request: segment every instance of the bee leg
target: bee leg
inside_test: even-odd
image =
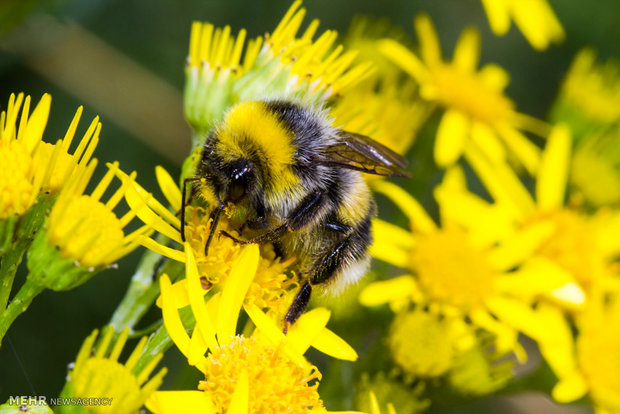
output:
[[[312,193],[302,201],[301,205],[296,208],[283,224],[268,231],[254,238],[246,240],[241,240],[236,238],[225,231],[219,233],[230,238],[237,243],[242,244],[250,244],[257,243],[259,244],[276,241],[283,237],[286,233],[299,230],[308,224],[314,222],[316,218],[324,209],[328,200],[323,192]]]
[[[335,247],[329,250],[327,254],[318,265],[315,270],[313,275],[309,281],[314,285],[320,284],[329,280],[341,267],[346,262],[345,258],[350,255],[350,250],[351,230],[342,241]]]
[[[301,315],[305,310],[309,302],[311,294],[312,288],[310,284],[307,281],[301,288],[295,297],[284,319],[284,333],[286,334],[288,329]]]

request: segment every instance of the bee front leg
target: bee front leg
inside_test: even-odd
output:
[[[220,234],[225,236],[240,244],[251,244],[256,243],[260,244],[277,241],[289,232],[296,231],[316,221],[318,216],[323,212],[327,204],[328,200],[323,192],[318,192],[308,195],[293,212],[288,216],[283,224],[268,231],[256,237],[246,240],[239,239],[231,235],[225,231],[221,231]]]

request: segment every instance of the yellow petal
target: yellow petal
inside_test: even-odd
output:
[[[154,240],[149,237],[143,236],[138,239],[140,244],[148,249],[161,255],[177,261],[182,263],[185,262],[185,256],[184,252],[160,244]]]
[[[478,122],[473,122],[471,130],[471,136],[472,140],[485,155],[488,159],[494,163],[501,163],[506,162],[506,151],[504,147],[493,130],[486,124]]]
[[[384,281],[374,282],[365,287],[360,294],[359,301],[363,306],[376,306],[390,302],[413,298],[421,294],[415,280],[412,276],[406,275]]]
[[[155,171],[157,180],[161,190],[165,197],[169,203],[173,210],[177,211],[181,209],[182,204],[181,195],[181,191],[177,185],[168,172],[164,168],[160,166],[156,166]]]
[[[170,281],[168,275],[164,274],[160,277],[160,286],[162,302],[162,313],[164,324],[171,338],[182,353],[188,358],[189,353],[189,347],[190,339],[186,331],[174,302],[174,298]]]
[[[546,0],[521,0],[517,3],[515,1],[512,10],[513,18],[516,24],[519,28],[532,47],[538,50],[543,50],[547,48],[550,42],[554,42],[561,41],[564,37],[564,31],[560,23]]]
[[[556,229],[554,224],[549,221],[541,221],[525,228],[505,240],[489,254],[489,260],[495,269],[508,270],[520,264],[535,253],[544,242],[548,240],[554,233]]]
[[[226,344],[230,342],[235,335],[237,322],[240,311],[247,292],[255,275],[259,259],[259,250],[258,245],[252,244],[241,249],[240,253],[232,267],[225,284],[220,301],[217,319],[217,335],[219,344]]]
[[[295,350],[301,354],[304,354],[314,340],[325,327],[330,317],[331,313],[327,308],[316,308],[303,314],[291,328],[286,336],[286,340]]]
[[[497,130],[508,148],[516,157],[519,162],[524,166],[530,175],[535,175],[540,167],[540,150],[533,142],[512,126],[504,125],[498,125]]]
[[[575,372],[577,365],[572,330],[562,310],[548,304],[542,303],[535,309],[535,321],[531,321],[531,325],[536,327],[536,331],[532,336],[537,342],[541,353],[558,378],[563,378]]]
[[[204,339],[205,336],[198,325],[196,324],[192,333],[190,340],[188,354],[187,358],[188,364],[195,367],[205,374],[204,368],[206,363],[206,359],[205,355],[207,351],[208,346]]]
[[[187,291],[187,279],[183,279],[183,280],[176,282],[172,285],[172,290],[173,302],[176,308],[179,309],[189,305],[189,299]],[[161,308],[162,306],[162,298],[160,294],[156,301],[156,305]]]
[[[575,283],[574,277],[570,273],[551,261],[541,257],[534,257],[526,262],[519,270],[496,278],[494,286],[498,291],[528,299],[543,295],[558,300],[561,304],[573,307],[581,307],[585,302],[585,294],[581,288]]]
[[[518,332],[507,324],[503,322],[504,318],[504,314],[499,314],[499,320],[489,314],[486,310],[480,309],[474,309],[469,313],[473,323],[497,335],[496,344],[497,349],[500,353],[513,351],[518,345]],[[497,315],[495,308],[489,306],[489,308],[493,313]]]
[[[428,73],[424,64],[408,49],[406,47],[395,41],[390,39],[384,39],[377,42],[379,51],[403,70],[420,83],[424,82],[428,77]]]
[[[148,409],[155,414],[172,414],[182,412],[199,412],[205,414],[216,414],[216,411],[213,404],[205,392],[201,391],[158,391],[151,394],[145,404]]]
[[[446,189],[443,184],[434,190],[436,200],[439,204],[442,223],[458,224],[468,230],[468,240],[475,246],[487,249],[513,232],[514,221],[507,210],[496,204],[490,204],[481,198],[469,192]]]
[[[258,330],[263,334],[265,339],[272,347],[280,349],[293,361],[302,366],[307,365],[307,362],[302,354],[301,354],[289,344],[282,330],[277,326],[273,320],[269,317],[254,304],[245,304],[244,309]]]
[[[437,164],[441,167],[445,167],[450,165],[457,161],[462,154],[465,146],[465,143],[470,131],[470,122],[466,115],[454,109],[447,109],[440,122],[437,133],[436,141],[434,149],[434,157]]]
[[[35,108],[28,120],[27,127],[24,137],[24,142],[28,150],[32,153],[42,139],[44,130],[48,120],[51,104],[51,95],[45,93]]]
[[[505,0],[482,0],[482,4],[484,8],[492,31],[498,36],[502,36],[506,34],[510,27],[510,17]]]
[[[553,389],[551,394],[554,399],[555,400],[561,403],[567,403],[572,402],[581,398],[588,392],[588,386],[584,378],[577,372],[572,373],[572,374],[560,379],[560,380]]]
[[[134,182],[133,185],[128,185],[125,194],[125,198],[130,207],[143,222],[149,225],[157,231],[174,240],[181,244],[182,242],[179,231],[166,222],[161,216],[157,214],[148,206],[146,198],[149,195],[145,195]]]
[[[494,91],[501,92],[505,89],[509,82],[510,78],[508,72],[501,67],[495,64],[485,64],[480,70],[478,75],[484,84]]]
[[[205,344],[211,349],[215,349],[218,345],[216,338],[216,330],[212,316],[208,314],[205,306],[204,297],[207,291],[202,287],[196,261],[189,243],[185,243],[186,265],[187,294],[196,322],[196,328],[200,327],[199,331]],[[202,353],[203,354],[207,351],[204,349]]]
[[[371,414],[381,414],[379,404],[376,395],[371,390],[369,393]]]
[[[248,414],[249,394],[249,381],[248,376],[247,369],[243,369],[239,377],[228,409],[226,414]]]
[[[440,187],[443,189],[455,191],[467,191],[467,182],[465,174],[462,168],[458,166],[453,166],[446,170]]]
[[[481,153],[473,147],[469,147],[465,149],[465,157],[496,202],[508,209],[517,218],[522,218],[532,213],[535,209],[535,205],[533,199],[514,172],[507,165],[493,165],[483,157]]]
[[[406,268],[410,259],[410,253],[411,247],[401,246],[405,244],[413,245],[413,238],[410,233],[396,226],[378,219],[374,219],[372,228],[373,242],[369,250],[371,255],[376,258],[396,266]]]
[[[428,233],[435,230],[436,226],[434,222],[426,212],[424,208],[408,193],[400,187],[384,180],[375,180],[371,185],[374,191],[384,194],[393,201],[408,218],[413,228],[419,229],[423,233]]]
[[[357,352],[343,339],[330,330],[325,328],[313,339],[311,346],[325,354],[341,360],[353,361],[357,360],[358,356]]]
[[[437,35],[437,33],[429,16],[423,13],[417,15],[414,19],[414,26],[419,42],[420,51],[422,58],[428,66],[439,64],[442,60],[440,45]]]
[[[480,52],[480,36],[478,31],[470,27],[462,31],[456,46],[453,59],[453,64],[458,68],[467,72],[474,72],[478,65]]]
[[[415,244],[413,235],[408,231],[400,227],[383,220],[376,218],[372,220],[373,236],[385,243],[389,243],[395,247],[404,250],[410,250]]]
[[[572,140],[569,128],[565,125],[559,125],[554,127],[548,139],[543,155],[539,173],[537,177],[536,190],[537,205],[543,210],[549,210],[563,206],[566,190],[566,185],[568,177]]]

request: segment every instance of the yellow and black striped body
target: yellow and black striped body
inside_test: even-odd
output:
[[[370,260],[367,250],[371,240],[371,219],[376,213],[375,203],[360,172],[318,161],[326,153],[339,144],[339,130],[333,127],[324,111],[285,101],[259,101],[242,103],[234,107],[226,114],[224,122],[211,133],[206,142],[196,174],[203,184],[201,190],[207,199],[216,199],[223,203],[233,203],[249,211],[247,227],[263,231],[253,242],[274,242],[279,246],[286,257],[297,257],[298,269],[306,279],[308,297],[312,286],[326,287],[330,291],[336,291],[360,278],[367,270]],[[302,297],[293,315],[286,317],[292,323],[307,304],[307,297]]]

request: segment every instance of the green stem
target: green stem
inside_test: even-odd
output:
[[[162,326],[150,336],[145,348],[137,362],[134,368],[135,373],[141,372],[142,370],[157,354],[162,353],[169,349],[173,343],[164,325]],[[184,326],[193,326],[195,323],[195,319],[190,307],[186,307],[179,310],[179,315]]]
[[[116,309],[110,320],[109,325],[113,325],[116,336],[127,326],[132,332],[136,325],[153,304],[160,293],[158,280],[158,276],[162,273],[167,273],[173,281],[182,275],[184,271],[183,264],[166,259],[164,267],[160,265],[161,255],[150,250],[146,250],[142,257],[138,266],[132,278],[126,294]],[[165,243],[165,238],[160,235],[157,241],[161,243]]]
[[[29,280],[26,280],[7,308],[2,313],[0,316],[0,345],[6,333],[11,325],[19,315],[26,311],[33,299],[35,297],[42,292],[45,288],[38,285]]]
[[[124,297],[116,309],[110,320],[109,325],[113,326],[116,334],[126,327],[128,327],[132,330],[142,316],[146,313],[157,297],[159,291],[159,287],[157,283],[153,283],[154,279],[153,274],[158,262],[161,257],[158,253],[146,250],[142,257],[138,266],[131,280],[130,284]]]
[[[17,269],[22,261],[23,256],[28,247],[28,243],[24,243],[18,242],[0,258],[0,309],[4,310],[7,306]]]

